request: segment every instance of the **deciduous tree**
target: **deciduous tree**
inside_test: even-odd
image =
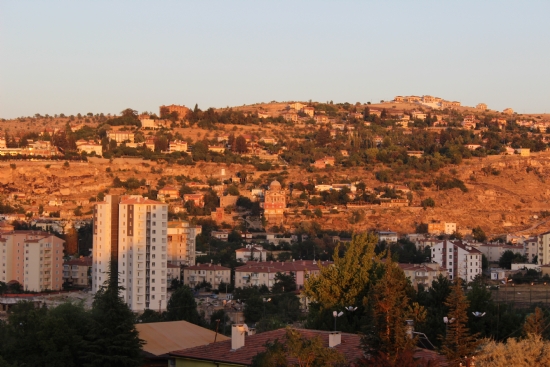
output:
[[[354,235],[350,243],[345,245],[345,253],[341,257],[339,251],[339,245],[335,248],[333,257],[334,263],[327,266],[321,266],[319,275],[310,277],[305,283],[304,288],[305,294],[312,300],[320,305],[321,309],[327,309],[339,306],[345,306],[354,305],[358,302],[357,298],[363,291],[366,285],[369,283],[370,271],[377,256],[375,253],[375,247],[378,240],[375,234],[360,234]],[[367,300],[365,296],[360,302],[366,303]]]

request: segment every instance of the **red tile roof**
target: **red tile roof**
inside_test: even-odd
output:
[[[326,261],[300,260],[296,261],[281,262],[273,261],[256,261],[248,262],[244,265],[240,266],[235,269],[236,272],[284,272],[301,271],[308,270],[308,271],[320,269],[319,265],[323,266],[327,266],[332,264],[332,262]]]
[[[184,267],[184,270],[229,270],[231,269],[220,265],[213,264],[207,263],[209,264],[197,264],[192,266]]]
[[[237,350],[231,350],[231,340],[224,341],[187,349],[170,352],[171,356],[222,363],[230,363],[240,365],[250,365],[254,357],[259,353],[265,351],[267,342],[277,340],[284,341],[286,330],[285,328],[245,337],[245,345]],[[353,363],[364,356],[361,344],[361,336],[357,334],[341,333],[341,343],[333,348],[345,356],[348,363]],[[303,336],[309,339],[316,337],[320,337],[324,346],[328,348],[329,331],[312,330],[302,329],[296,329]],[[420,349],[415,350],[415,357],[419,357],[423,358],[437,360],[438,366],[442,366],[446,365],[444,358],[436,353],[428,350]]]

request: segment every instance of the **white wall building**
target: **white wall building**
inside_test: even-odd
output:
[[[550,232],[546,232],[541,234],[538,236],[538,264],[541,265],[545,265],[550,263]]]
[[[168,223],[168,261],[173,264],[180,266],[182,265],[189,266],[195,265],[196,257],[196,236],[202,232],[202,226],[191,226],[187,221],[172,221]]]
[[[448,270],[449,279],[456,279],[458,276],[467,282],[473,281],[476,276],[482,274],[482,253],[474,247],[460,241],[450,241],[446,240],[434,244],[431,250],[432,256],[432,260],[444,267]]]
[[[133,311],[137,312],[147,309],[165,309],[167,301],[167,227],[168,205],[136,195],[125,196],[107,195],[105,202],[97,203],[94,210],[93,258],[92,277],[92,292],[97,292],[108,278],[109,265],[111,261],[118,262],[118,277],[119,285],[125,288],[121,293],[122,297]]]

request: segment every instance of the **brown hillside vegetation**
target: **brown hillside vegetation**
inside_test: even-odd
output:
[[[385,208],[376,205],[361,210],[364,214],[358,223],[350,224],[352,212],[341,207],[338,214],[327,214],[317,220],[323,227],[342,230],[389,229],[403,233],[414,231],[415,224],[432,220],[456,222],[459,229],[466,230],[479,225],[489,234],[496,235],[507,233],[539,233],[550,228],[550,222],[539,215],[543,211],[548,210],[550,201],[550,190],[547,183],[550,178],[550,154],[542,153],[534,157],[498,156],[467,161],[461,165],[446,170],[466,183],[468,193],[455,189],[438,191],[434,186],[413,193],[413,207]],[[145,178],[153,187],[161,177],[183,175],[205,181],[212,176],[220,178],[221,168],[225,169],[227,177],[243,170],[254,171],[252,166],[200,163],[194,166],[171,165],[130,158],[121,158],[112,160],[93,158],[87,163],[71,162],[69,169],[61,163],[26,161],[17,161],[15,170],[6,162],[0,163],[0,181],[4,189],[2,196],[6,197],[11,192],[22,192],[27,194],[27,201],[21,204],[27,206],[43,204],[55,197],[69,203],[68,210],[82,204],[84,214],[92,208],[88,200],[112,185],[113,176],[118,176],[122,181],[132,177]],[[382,186],[374,177],[373,172],[343,168],[308,174],[298,168],[289,168],[286,182],[304,181],[320,174],[335,182],[345,178],[362,180],[370,187]],[[296,216],[291,209],[285,221],[285,227],[290,228],[308,220],[298,211]],[[436,204],[434,208],[423,209],[419,205],[422,198],[432,197]],[[266,172],[255,172],[254,176],[267,182]],[[162,173],[152,173],[152,168],[162,168]],[[490,166],[497,175],[485,173]],[[146,189],[137,189],[135,193],[146,193]],[[111,193],[123,190],[110,188]],[[112,173],[105,172],[108,166]]]

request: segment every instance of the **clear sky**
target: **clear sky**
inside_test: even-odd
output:
[[[352,103],[392,99],[396,95],[432,95],[472,105],[485,101],[491,109],[501,110],[509,106],[518,112],[550,113],[550,1],[466,0],[396,1],[194,1],[50,0],[46,1],[0,0],[0,117],[9,118],[36,114],[117,113],[128,107],[141,111],[158,111],[158,105],[174,103],[204,108],[232,106],[259,102],[299,100],[346,102]]]

